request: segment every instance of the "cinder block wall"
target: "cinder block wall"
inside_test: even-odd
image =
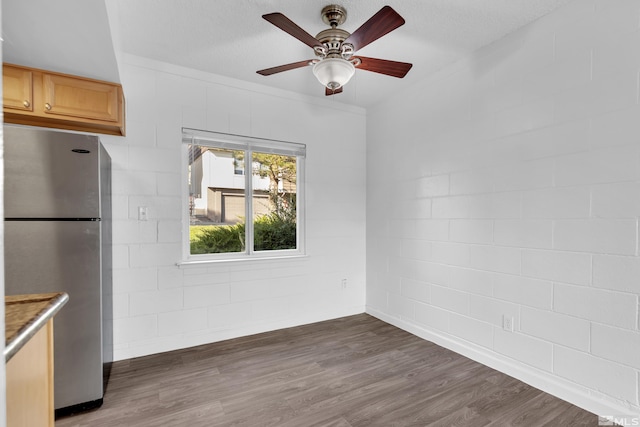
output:
[[[134,357],[363,312],[365,301],[365,110],[330,100],[319,100],[125,54],[120,63],[127,104],[127,134],[126,138],[102,137],[113,162],[114,340],[116,360]],[[295,259],[227,262],[177,267],[182,255],[182,212],[188,209],[186,187],[181,159],[182,127],[253,136],[307,144],[306,179],[306,257]],[[138,220],[138,206],[147,206],[149,221]],[[321,131],[325,123],[332,123],[331,135]],[[342,288],[342,279],[347,279],[347,288]]]
[[[369,111],[367,123],[367,311],[388,321],[522,379],[599,414],[639,413],[640,334],[639,330],[640,260],[638,253],[638,218],[640,214],[640,109],[638,104],[640,60],[640,1],[578,0],[489,46]],[[503,329],[504,318],[514,320],[514,332]]]

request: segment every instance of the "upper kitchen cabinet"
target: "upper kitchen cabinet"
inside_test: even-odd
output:
[[[5,65],[3,68],[3,102],[5,113],[7,109],[26,111],[33,111],[33,72],[27,69]]]
[[[24,67],[10,64],[3,64],[3,100],[4,122],[9,123],[74,130],[125,136],[124,100],[122,87],[118,84]]]

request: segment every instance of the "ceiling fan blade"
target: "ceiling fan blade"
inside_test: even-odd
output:
[[[262,17],[269,22],[291,35],[312,48],[319,46],[320,47],[324,46],[317,39],[308,33],[284,15],[276,12],[276,13],[265,14]]]
[[[369,71],[391,76],[401,78],[405,76],[412,67],[411,63],[402,62],[373,58],[358,56],[357,59],[361,60],[360,64],[356,65],[356,68]]]
[[[341,93],[343,92],[343,87],[339,87],[338,89],[333,90],[326,87],[325,88],[325,95],[328,96],[329,96]]]
[[[389,6],[385,6],[350,35],[344,42],[352,44],[355,51],[360,49],[404,24],[405,20],[394,10]]]
[[[297,62],[283,65],[270,68],[257,71],[257,73],[262,75],[267,76],[285,71],[286,71],[307,66],[311,64],[313,60],[306,60]]]

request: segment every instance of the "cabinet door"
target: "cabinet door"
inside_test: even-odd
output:
[[[53,320],[49,320],[47,324],[34,335],[14,356],[6,365],[6,398],[7,426],[13,427],[32,426],[53,427],[55,424],[54,420],[53,359]]]
[[[107,83],[85,80],[58,75],[44,74],[43,79],[44,103],[44,112],[48,115],[59,115],[113,122],[117,122],[119,117],[119,87]]]
[[[33,111],[33,75],[32,71],[5,65],[3,67],[3,98],[4,108],[28,111]]]

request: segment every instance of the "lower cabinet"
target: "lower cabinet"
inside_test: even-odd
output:
[[[45,426],[54,427],[53,361],[53,320],[49,320],[9,361],[6,366],[6,391],[7,427],[24,427]]]

